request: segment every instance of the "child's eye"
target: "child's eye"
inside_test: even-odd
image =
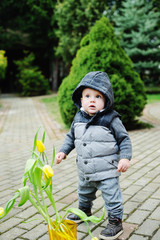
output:
[[[96,98],[101,98],[101,96],[99,95],[97,95]]]
[[[87,93],[86,98],[89,98],[91,96],[88,94]]]

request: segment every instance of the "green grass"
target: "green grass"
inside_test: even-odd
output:
[[[160,94],[147,94],[147,103],[150,104],[157,102],[160,102]]]
[[[58,122],[62,127],[62,128],[67,129],[67,128],[63,122],[63,120],[62,120],[60,112],[58,103],[57,96],[53,96],[51,97],[43,98],[41,99],[43,103],[44,103],[46,107],[48,112],[50,113],[54,120]]]

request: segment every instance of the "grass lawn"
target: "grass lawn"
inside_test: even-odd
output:
[[[160,102],[160,94],[147,94],[147,103],[150,104],[157,102]]]
[[[58,122],[62,127],[62,128],[67,129],[67,128],[63,122],[63,121],[61,117],[58,103],[57,96],[54,96],[50,97],[40,99],[42,100],[42,101],[45,105],[49,113],[50,113],[54,120]]]

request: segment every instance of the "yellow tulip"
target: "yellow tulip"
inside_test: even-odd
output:
[[[49,179],[45,176],[47,175],[45,173],[44,176],[45,183],[47,183],[47,179]],[[50,181],[49,185],[51,185],[51,178]]]
[[[98,240],[98,238],[96,237],[94,237],[90,240]]]
[[[44,152],[45,148],[44,143],[43,145],[42,141],[37,140],[36,143],[37,149],[40,153]]]
[[[0,217],[4,212],[4,210],[1,206],[0,209]]]
[[[43,171],[48,179],[49,178],[50,178],[54,176],[54,172],[50,165],[46,165],[43,167]]]

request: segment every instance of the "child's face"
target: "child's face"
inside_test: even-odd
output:
[[[89,88],[85,88],[82,93],[82,97],[81,100],[82,106],[87,113],[92,116],[97,112],[103,109],[105,105],[105,99],[102,93],[96,90]]]

